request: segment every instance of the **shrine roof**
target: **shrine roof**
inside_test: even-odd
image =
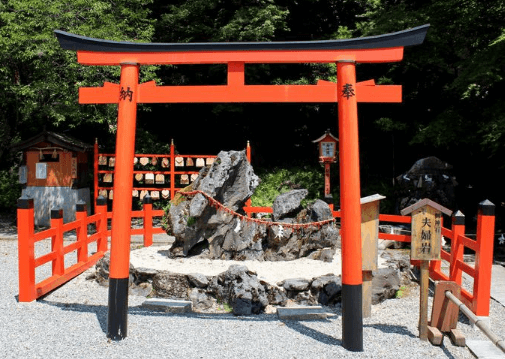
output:
[[[446,208],[439,204],[427,198],[425,198],[410,206],[401,210],[401,214],[405,216],[420,208],[421,208],[427,205],[449,216],[451,216],[452,212],[451,210]]]
[[[429,25],[424,25],[401,31],[382,35],[350,39],[310,41],[266,42],[225,42],[193,43],[147,43],[125,42],[97,39],[73,34],[59,30],[54,31],[62,48],[67,50],[80,51],[109,52],[179,52],[202,51],[214,52],[219,51],[249,51],[282,50],[300,51],[307,50],[349,50],[370,49],[389,48],[419,45],[424,41]]]
[[[82,152],[93,149],[93,145],[85,143],[81,141],[71,137],[67,135],[56,133],[48,131],[44,131],[24,141],[19,142],[13,145],[12,149],[19,151],[26,149],[35,145],[41,142],[49,142],[60,146],[71,151]]]

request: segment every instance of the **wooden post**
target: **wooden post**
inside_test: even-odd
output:
[[[441,260],[441,242],[442,212],[449,216],[453,213],[444,207],[428,199],[423,199],[413,205],[402,210],[400,214],[405,215],[411,214],[412,218],[411,231],[411,260],[420,260],[420,269],[421,273],[420,284],[420,306],[419,329],[419,338],[423,340],[428,340],[428,305],[429,283],[429,266],[430,260]]]
[[[144,239],[143,237],[145,247],[151,246],[153,242],[153,232],[152,209],[152,198],[148,193],[143,199],[143,217],[144,235]]]
[[[491,283],[491,278],[493,259],[494,233],[495,219],[495,205],[487,199],[479,204],[477,219],[477,247],[475,259],[475,273],[473,293],[474,297],[473,310],[477,316],[489,316],[490,295]]]
[[[462,272],[461,268],[457,264],[457,260],[463,262],[464,252],[464,245],[462,241],[459,236],[465,234],[465,217],[462,212],[458,211],[452,217],[452,222],[453,240],[451,241],[450,274],[450,280],[456,282],[460,287],[462,283]]]
[[[175,195],[175,148],[174,143],[172,138],[170,148],[170,197],[172,201]]]
[[[129,278],[129,266],[133,177],[133,165],[135,146],[135,138],[139,69],[137,63],[121,63],[121,76],[119,88],[118,123],[116,144],[114,192],[112,226],[111,252],[109,284],[108,322],[107,337],[114,340],[124,339],[127,335],[128,288]]]
[[[98,191],[99,193],[98,186],[99,182],[98,181],[98,177],[99,163],[98,165],[99,157],[99,151],[98,140],[99,139],[95,138],[94,148],[93,167],[94,168],[93,179],[94,188],[93,192],[93,196],[94,202],[93,200],[95,214],[97,212],[96,203],[98,196]]]
[[[355,62],[351,60],[337,61],[337,89],[339,132],[340,166],[341,223],[342,251],[342,326],[343,347],[350,351],[363,351],[362,283],[361,259],[361,227],[359,147],[356,88]]]
[[[376,194],[376,195],[361,198],[361,239],[362,255],[363,301],[363,317],[367,318],[371,316],[372,302],[372,280],[373,278],[372,271],[377,269],[378,263],[378,237],[379,215],[379,201],[387,197]]]
[[[52,262],[52,275],[62,276],[64,273],[64,263],[63,240],[63,209],[52,209],[51,212],[51,221],[50,219],[51,228],[56,228],[56,233],[51,239],[51,250],[56,253],[55,259]]]
[[[86,203],[82,201],[76,202],[76,220],[81,222],[79,227],[77,229],[77,241],[82,245],[78,249],[77,254],[78,258],[78,262],[85,263],[88,259],[88,254],[87,231],[87,212]]]
[[[96,207],[96,212],[100,214],[100,218],[97,224],[97,231],[100,235],[97,241],[97,252],[106,252],[108,249],[108,238],[107,231],[108,233],[107,204],[107,200],[104,196],[99,196],[96,200],[95,209]]]
[[[35,256],[34,249],[34,241],[33,237],[34,233],[34,199],[23,196],[18,199],[17,206],[18,251],[18,263],[19,285],[19,302],[30,302],[36,299],[35,280],[35,269],[34,260]]]

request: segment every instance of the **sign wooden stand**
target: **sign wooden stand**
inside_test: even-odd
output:
[[[420,260],[420,308],[419,331],[419,336],[421,340],[428,340],[428,304],[429,282],[429,264],[430,260],[441,260],[441,241],[442,213],[450,216],[452,211],[428,199],[423,199],[415,204],[402,210],[400,214],[405,215],[411,214],[412,218],[411,235],[411,260]]]

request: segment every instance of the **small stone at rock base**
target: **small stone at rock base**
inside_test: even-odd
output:
[[[308,279],[300,278],[296,278],[292,279],[287,279],[277,284],[280,286],[284,287],[285,290],[292,291],[303,291],[308,289],[310,285],[310,281]]]
[[[150,283],[144,282],[137,285],[132,285],[129,289],[129,294],[132,295],[146,297],[152,293],[152,286]]]
[[[142,303],[142,307],[155,310],[159,310],[164,311],[168,313],[186,313],[192,311],[192,302],[190,301],[170,300],[158,298],[151,298]]]
[[[309,306],[307,307],[298,307],[280,308],[282,307],[277,308],[277,312],[279,319],[284,320],[319,320],[327,318],[327,314],[322,307],[318,306]]]
[[[187,275],[188,279],[190,282],[191,283],[197,287],[202,288],[206,287],[207,286],[209,282],[208,278],[204,275],[199,273],[191,273]]]

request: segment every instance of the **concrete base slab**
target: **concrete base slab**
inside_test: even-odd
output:
[[[492,265],[492,274],[491,297],[505,306],[505,267],[498,265]]]
[[[169,313],[185,313],[192,312],[192,301],[174,300],[158,298],[151,298],[142,303],[142,307],[154,310],[163,311]]]
[[[322,307],[318,306],[309,306],[305,307],[281,307],[277,308],[277,312],[279,319],[284,320],[317,320],[326,319],[328,315],[323,309]]]
[[[505,354],[499,349],[490,341],[486,340],[467,340],[466,345],[475,356],[480,359],[501,359],[505,358]]]

